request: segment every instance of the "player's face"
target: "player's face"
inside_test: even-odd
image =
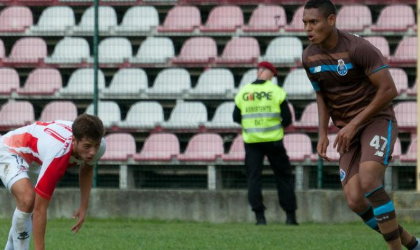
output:
[[[91,139],[84,137],[80,140],[75,139],[77,138],[73,138],[73,153],[75,157],[84,161],[87,162],[91,161],[98,151],[99,150],[100,142],[95,141]]]
[[[313,44],[322,44],[326,43],[329,37],[330,37],[335,26],[335,15],[331,15],[326,18],[321,11],[317,8],[310,8],[308,9],[304,9],[303,16],[304,29],[307,34],[308,40]]]

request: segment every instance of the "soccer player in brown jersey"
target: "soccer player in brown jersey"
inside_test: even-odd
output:
[[[381,52],[366,40],[355,35],[343,32],[336,28],[336,8],[330,0],[309,0],[304,7],[303,20],[304,28],[310,43],[303,53],[302,57],[303,65],[316,93],[319,121],[319,139],[317,145],[317,152],[322,159],[329,160],[326,152],[329,142],[327,136],[328,123],[330,118],[339,129],[335,141],[331,142],[340,154],[339,166],[340,176],[345,197],[350,208],[361,217],[368,226],[382,234],[390,249],[401,249],[402,245],[410,249],[420,249],[420,245],[417,239],[401,227],[397,222],[395,209],[392,201],[384,189],[383,182],[386,167],[389,161],[398,132],[395,116],[391,102],[397,95],[396,88],[385,61]]]

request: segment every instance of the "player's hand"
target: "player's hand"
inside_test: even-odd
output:
[[[83,224],[85,219],[85,211],[81,209],[80,209],[74,213],[73,218],[78,220],[77,221],[76,224],[72,226],[71,230],[73,233],[77,233],[79,231]]]
[[[356,127],[351,123],[349,123],[341,129],[340,130],[337,134],[333,147],[337,149],[337,151],[341,154],[349,151],[349,148],[352,140],[356,133]]]
[[[320,137],[318,141],[317,148],[317,152],[320,157],[325,160],[329,161],[331,160],[327,155],[326,153],[328,145],[329,145],[329,141],[327,136],[323,137]]]

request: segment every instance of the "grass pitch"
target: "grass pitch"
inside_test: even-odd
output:
[[[311,224],[305,223],[298,226],[289,226],[273,223],[266,226],[256,226],[250,223],[230,223],[218,224],[191,222],[143,220],[115,219],[88,219],[79,233],[74,234],[69,230],[75,221],[68,219],[49,220],[47,227],[46,249],[61,250],[162,250],[170,249],[179,250],[237,250],[269,250],[273,249],[290,250],[296,249],[327,250],[331,249],[346,250],[362,249],[367,250],[387,249],[385,244],[380,235],[361,223],[331,224]],[[0,249],[4,248],[9,229],[10,221],[6,219],[0,219]],[[420,236],[420,223],[403,224],[403,226],[416,235]]]

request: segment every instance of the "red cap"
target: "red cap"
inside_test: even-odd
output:
[[[278,74],[277,70],[274,65],[269,62],[265,61],[263,61],[258,64],[258,68],[262,67],[270,70],[274,75],[275,76],[277,76],[277,72]]]

